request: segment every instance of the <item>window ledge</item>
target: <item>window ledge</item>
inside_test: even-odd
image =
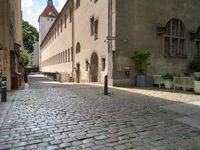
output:
[[[182,58],[185,59],[189,57],[185,56],[176,56],[164,55],[164,57],[169,58]]]

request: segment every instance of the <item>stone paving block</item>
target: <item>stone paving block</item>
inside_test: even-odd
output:
[[[196,105],[193,105],[181,103],[176,103],[178,104],[175,104],[163,106],[160,108],[163,108],[167,110],[172,111],[186,115],[199,114],[200,114],[200,107]]]
[[[180,118],[176,119],[176,120],[191,126],[197,128],[199,128],[200,130],[200,121],[196,119],[194,119],[190,117],[184,117]]]
[[[143,150],[157,148],[170,149],[188,149],[199,148],[200,131],[197,127],[199,122],[189,120],[189,122],[195,124],[195,127],[184,124],[189,119],[185,118],[184,123],[176,120],[182,118],[184,114],[198,113],[197,108],[186,104],[182,105],[178,105],[163,99],[125,92],[120,90],[112,89],[115,94],[111,96],[107,97],[102,96],[102,88],[100,87],[81,85],[61,85],[57,83],[56,88],[50,82],[47,84],[41,83],[39,78],[33,78],[34,82],[30,81],[30,89],[17,91],[14,100],[0,129],[0,143],[1,147],[8,146],[7,149],[71,149],[69,150],[78,149],[105,149],[110,150],[115,149],[136,149]],[[198,120],[200,115],[196,114],[187,117]],[[164,110],[161,106],[165,106],[170,108],[169,110],[161,111]],[[199,102],[195,102],[193,105],[199,106]],[[181,106],[187,110],[182,112]],[[172,105],[176,111],[171,111]],[[194,108],[190,113],[189,108]]]

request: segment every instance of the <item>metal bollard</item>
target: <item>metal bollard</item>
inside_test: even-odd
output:
[[[3,76],[2,79],[2,89],[1,100],[2,102],[6,102],[7,100],[7,88],[6,84],[7,80],[6,76]]]
[[[28,81],[28,74],[26,69],[24,72],[24,80],[26,84]]]
[[[106,74],[104,81],[104,95],[108,95],[108,76]]]

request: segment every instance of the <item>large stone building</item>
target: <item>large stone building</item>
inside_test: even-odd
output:
[[[130,56],[134,50],[147,49],[152,51],[151,64],[148,68],[148,74],[152,75],[169,73],[176,74],[182,74],[189,71],[189,65],[192,60],[200,57],[200,0],[152,0],[154,1],[141,0],[68,0],[61,11],[40,45],[41,51],[41,67],[43,72],[63,72],[74,78],[76,82],[98,82],[102,83],[105,75],[108,75],[110,85],[118,86],[134,84],[135,73],[133,64],[130,60]]]
[[[44,38],[48,32],[50,28],[54,22],[58,15],[59,14],[56,8],[54,7],[53,2],[52,0],[47,0],[47,5],[44,10],[40,15],[38,19],[39,25],[39,45],[41,45],[42,41],[44,40]],[[39,62],[40,72],[41,70],[41,57],[40,46],[39,47]]]
[[[22,35],[22,17],[21,4],[21,0],[1,0],[0,3],[0,71],[1,75],[3,75],[7,77],[7,88],[9,91],[12,87],[12,89],[19,89],[23,80],[23,67],[20,56],[20,52],[22,49],[23,44]]]

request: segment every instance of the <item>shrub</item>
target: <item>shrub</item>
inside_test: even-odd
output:
[[[168,73],[164,75],[161,77],[165,80],[173,80],[173,75],[172,75]]]
[[[148,60],[150,58],[151,54],[151,52],[147,50],[136,50],[136,52],[135,50],[130,58],[134,64],[135,65],[135,69],[138,75],[146,75],[147,70],[147,66],[151,64],[150,63]]]
[[[193,60],[190,66],[192,70],[192,71],[196,72],[200,72],[200,60]]]

